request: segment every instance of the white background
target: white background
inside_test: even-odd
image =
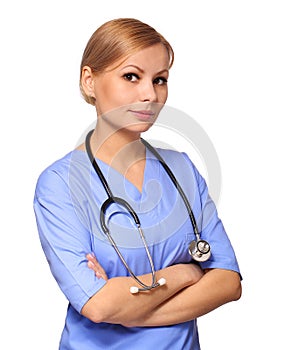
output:
[[[222,187],[218,210],[236,251],[243,277],[243,295],[241,301],[226,305],[199,319],[200,338],[203,350],[284,349],[291,347],[291,281],[291,222],[291,133],[292,53],[291,49],[292,17],[290,1],[225,1],[115,1],[71,0],[31,1],[33,0],[0,2],[1,66],[1,193],[1,311],[2,325],[0,349],[57,349],[66,311],[66,302],[51,275],[39,243],[32,206],[35,185],[38,175],[46,166],[75,147],[80,135],[95,118],[94,109],[81,99],[78,88],[79,65],[84,47],[92,32],[105,21],[117,17],[136,17],[152,25],[170,41],[175,51],[175,63],[170,75],[168,104],[194,117],[210,137],[219,156],[222,173]]]

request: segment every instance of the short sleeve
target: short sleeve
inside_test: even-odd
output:
[[[46,170],[40,176],[37,183],[34,200],[34,208],[40,240],[51,270],[53,275],[64,294],[75,309],[80,312],[85,303],[107,282],[102,279],[97,279],[94,273],[87,266],[86,254],[92,252],[91,241],[91,236],[89,231],[80,220],[80,218],[76,213],[76,209],[72,202],[68,185],[64,176],[53,170]]]
[[[220,218],[219,218],[216,206],[209,194],[206,182],[186,154],[185,156],[191,164],[196,178],[199,194],[196,198],[195,209],[197,222],[201,237],[203,239],[210,243],[211,251],[211,258],[205,262],[201,263],[201,267],[204,269],[209,268],[218,268],[236,271],[240,274],[239,266],[237,260],[233,247]]]

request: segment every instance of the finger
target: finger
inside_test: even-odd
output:
[[[91,253],[90,253],[86,255],[87,260],[92,262],[93,264],[97,265],[98,263],[98,262],[95,256]]]
[[[108,278],[106,273],[102,266],[98,263],[98,260],[97,262],[97,267],[95,271],[96,273],[97,278],[99,276],[100,276],[104,279],[107,280]]]
[[[107,275],[105,271],[99,263],[96,258],[96,257],[91,254],[87,254],[86,257],[88,259],[88,263],[87,264],[89,268],[93,270],[98,278],[102,278],[106,280],[108,280],[108,279]]]
[[[103,270],[103,269],[94,255],[90,254],[86,254],[88,255],[86,256],[88,260],[89,263],[90,261],[89,267],[95,271],[100,270],[98,271]]]
[[[107,280],[107,278],[106,274],[102,268],[97,266],[92,261],[88,261],[88,263],[87,264],[90,269],[93,270],[97,278],[102,278],[106,280]]]
[[[87,266],[92,270],[95,272],[99,271],[98,270],[98,266],[96,266],[93,262],[89,260],[87,263]]]
[[[97,278],[101,278],[107,281],[108,279],[107,275],[103,272],[101,272],[97,271],[95,274]]]
[[[101,268],[100,264],[98,262],[94,257],[94,259],[90,257],[88,257],[88,261],[87,263],[88,267],[96,272],[100,270]]]

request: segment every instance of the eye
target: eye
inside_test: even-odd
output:
[[[123,78],[128,81],[133,82],[138,81],[140,79],[138,75],[134,73],[127,73],[123,75]]]
[[[167,83],[167,79],[163,77],[158,77],[154,79],[153,83],[159,85],[166,85]]]

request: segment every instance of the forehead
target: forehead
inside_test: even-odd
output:
[[[142,69],[157,71],[168,70],[170,61],[169,55],[168,51],[164,45],[159,43],[142,49],[124,57],[107,68],[109,69],[107,70],[122,69],[125,67],[133,65],[137,66]]]

